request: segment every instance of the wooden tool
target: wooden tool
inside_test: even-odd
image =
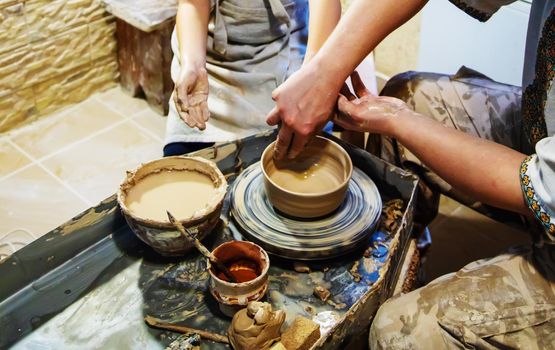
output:
[[[235,277],[223,263],[222,263],[191,233],[167,210],[167,215],[170,222],[177,228],[179,232],[195,246],[201,254],[205,256],[210,262],[216,266],[218,270],[222,271],[226,277],[230,281],[234,283],[239,283]]]
[[[165,322],[156,318],[147,315],[144,319],[147,324],[152,327],[176,332],[186,334],[190,334],[194,333],[198,334],[202,338],[222,343],[229,344],[229,340],[227,336],[222,335],[201,330],[190,328],[188,327]]]

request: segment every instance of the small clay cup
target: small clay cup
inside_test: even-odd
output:
[[[175,156],[156,160],[140,165],[136,170],[129,172],[120,186],[117,196],[118,203],[130,228],[140,239],[160,254],[166,256],[180,256],[190,251],[193,246],[169,221],[158,221],[139,217],[129,210],[126,204],[126,197],[129,190],[144,177],[156,174],[157,172],[170,170],[177,171],[196,171],[205,174],[213,181],[215,194],[211,202],[207,207],[197,212],[191,217],[180,220],[183,226],[188,229],[200,240],[204,239],[214,228],[218,223],[224,198],[227,190],[227,181],[216,165],[212,162],[200,157],[191,157]],[[185,198],[182,200],[194,200],[194,198]]]
[[[294,159],[278,161],[274,160],[274,149],[276,142],[271,143],[264,151],[261,158],[261,165],[264,178],[264,184],[267,197],[274,207],[280,211],[290,216],[302,218],[314,218],[324,216],[332,212],[340,206],[344,199],[353,170],[352,162],[346,151],[338,144],[328,139],[318,136],[309,143],[301,155]],[[292,171],[302,176],[304,170],[308,169],[316,163],[330,180],[329,185],[323,190],[309,192],[302,192],[293,189],[286,183],[278,184],[275,179],[282,171]],[[310,191],[311,178],[308,177],[303,185]]]
[[[229,282],[218,277],[220,271],[208,261],[208,268],[210,276],[209,289],[214,298],[218,301],[220,310],[227,316],[232,317],[239,310],[247,306],[248,302],[261,300],[264,296],[268,287],[268,272],[270,263],[268,255],[265,250],[252,242],[244,241],[230,241],[222,244],[213,250],[213,254],[225,265],[227,266],[239,260],[245,259],[255,263],[258,269],[257,277],[251,280],[240,283]]]

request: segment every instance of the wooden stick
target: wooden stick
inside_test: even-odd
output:
[[[164,322],[156,318],[147,315],[144,319],[147,324],[152,327],[160,329],[168,330],[180,333],[187,334],[191,334],[195,333],[202,337],[202,338],[222,343],[229,344],[229,340],[227,336],[222,335],[201,330],[190,328],[185,326],[177,325],[170,323]]]
[[[199,252],[207,258],[213,264],[220,270],[224,273],[224,274],[230,281],[234,283],[238,283],[238,282],[234,275],[232,275],[228,268],[222,263],[192,234],[167,210],[167,215],[169,220],[187,240],[193,244],[197,248]]]

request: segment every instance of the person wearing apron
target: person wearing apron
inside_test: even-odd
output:
[[[307,39],[308,0],[182,0],[179,4],[176,26],[172,35],[171,43],[174,56],[171,68],[172,79],[176,86],[169,103],[169,114],[167,119],[164,155],[168,156],[187,153],[209,146],[216,142],[227,142],[268,130],[265,115],[273,108],[272,91],[302,65]],[[341,9],[339,0],[328,0],[337,5],[329,8],[337,13],[331,16],[328,8],[324,9],[320,0],[318,5],[311,4],[321,18],[317,21],[311,22],[311,26],[324,28],[314,37],[327,37],[339,19]],[[322,43],[312,44],[312,51],[316,50]]]

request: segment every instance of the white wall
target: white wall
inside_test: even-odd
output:
[[[423,71],[453,74],[463,65],[481,72],[498,81],[515,85],[521,85],[524,50],[530,6],[529,2],[520,0],[499,10],[488,22],[483,23],[474,19],[445,0],[430,0],[423,11],[421,24],[420,47],[418,70]]]

